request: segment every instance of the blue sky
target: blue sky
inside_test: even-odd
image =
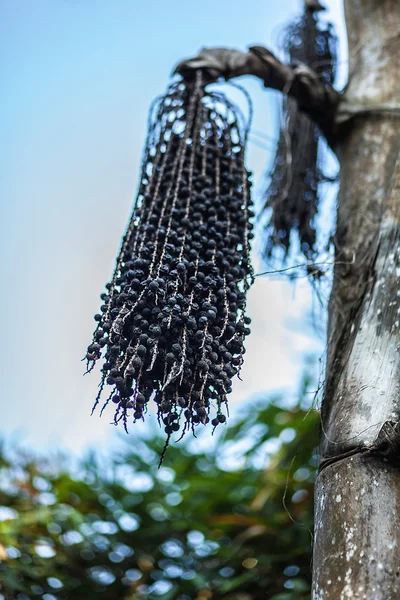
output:
[[[301,7],[301,0],[247,0],[204,0],[201,4],[178,0],[145,2],[133,0],[4,0],[0,7],[0,73],[1,93],[0,192],[1,309],[3,340],[0,352],[1,419],[0,434],[17,436],[38,448],[62,446],[79,452],[84,446],[108,443],[114,431],[107,415],[100,419],[89,416],[98,381],[96,375],[82,377],[83,366],[80,360],[91,337],[100,294],[109,278],[134,198],[149,105],[154,97],[164,91],[174,64],[205,46],[229,46],[243,49],[250,44],[264,44],[276,49],[280,29]],[[236,381],[231,404],[237,406],[251,396],[269,390],[293,386],[300,374],[303,351],[321,350],[322,345],[303,324],[305,312],[311,301],[309,290],[302,283],[294,289],[285,281],[258,279],[249,296],[249,310],[253,320],[253,333],[249,340],[243,383]],[[248,167],[255,172],[255,190],[261,190],[264,171],[274,152],[270,139],[276,137],[277,93],[265,91],[258,81],[241,78],[254,101],[254,128],[267,136],[260,145],[252,141],[248,150]],[[341,0],[330,1],[331,16],[342,33]]]

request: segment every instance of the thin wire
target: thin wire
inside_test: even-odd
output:
[[[299,526],[306,530],[310,534],[311,542],[311,548],[313,545],[313,534],[311,530],[307,526],[293,518],[287,506],[286,501],[287,493],[289,485],[289,481],[292,468],[294,462],[298,455],[295,455],[292,459],[287,473],[286,482],[284,491],[282,499],[282,503],[283,507],[289,518],[294,524]]]
[[[266,275],[273,274],[281,273],[298,268],[305,267],[313,267],[323,265],[329,266],[342,265],[351,265],[355,263],[355,255],[353,255],[353,259],[350,261],[342,261],[324,262],[306,263],[302,263],[285,268],[275,270],[267,271],[260,273],[254,275],[254,277],[258,277]]]

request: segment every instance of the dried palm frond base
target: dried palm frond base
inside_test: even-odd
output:
[[[245,314],[246,294],[252,279],[249,251],[252,225],[249,220],[254,214],[250,209],[250,184],[244,162],[245,129],[234,106],[221,94],[205,92],[200,73],[192,84],[174,83],[152,109],[138,196],[117,262],[114,275],[102,297],[101,313],[95,316],[98,325],[86,356],[89,371],[103,357],[102,378],[95,406],[99,403],[105,385],[112,386],[106,404],[111,400],[116,406],[114,423],[142,420],[152,398],[156,402],[159,420],[163,422],[168,441],[172,433],[210,422],[215,427],[227,419],[223,411],[232,385],[232,377],[238,374],[243,361],[245,335],[250,334],[249,319]]]

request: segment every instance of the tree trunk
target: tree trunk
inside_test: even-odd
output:
[[[349,84],[337,111],[344,119],[337,151],[341,166],[341,180],[335,241],[337,262],[331,299],[325,396],[322,408],[321,471],[316,481],[313,600],[365,599],[370,600],[392,600],[400,598],[400,473],[398,469],[400,404],[400,137],[398,131],[400,123],[400,6],[399,0],[344,0],[349,44]]]

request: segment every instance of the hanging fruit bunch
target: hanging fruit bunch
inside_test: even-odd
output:
[[[100,390],[94,408],[99,402],[106,385],[112,387],[103,408],[111,401],[115,404],[114,423],[142,420],[151,400],[155,400],[159,420],[164,426],[168,442],[171,434],[211,422],[214,427],[226,421],[227,397],[232,388],[232,378],[239,373],[243,361],[245,337],[250,333],[250,320],[246,315],[246,294],[252,281],[249,240],[253,237],[249,174],[244,166],[246,131],[238,110],[220,93],[205,91],[199,70],[191,83],[174,82],[152,108],[138,194],[111,281],[106,286],[100,313],[95,316],[97,327],[86,355],[89,371],[102,359]]]
[[[317,253],[315,219],[319,202],[319,184],[326,179],[321,158],[321,143],[323,136],[317,125],[304,113],[299,109],[295,99],[283,95],[281,128],[274,162],[270,175],[271,181],[267,190],[264,209],[268,214],[266,244],[264,254],[268,258],[279,248],[283,249],[286,256],[293,242],[293,232],[297,233],[300,249],[309,260],[315,259]],[[303,15],[286,29],[283,42],[283,50],[291,64],[302,64],[311,67],[325,85],[332,85],[335,77],[336,65],[336,38],[331,25],[324,22],[318,16],[323,7],[317,2],[310,0],[305,3]]]

